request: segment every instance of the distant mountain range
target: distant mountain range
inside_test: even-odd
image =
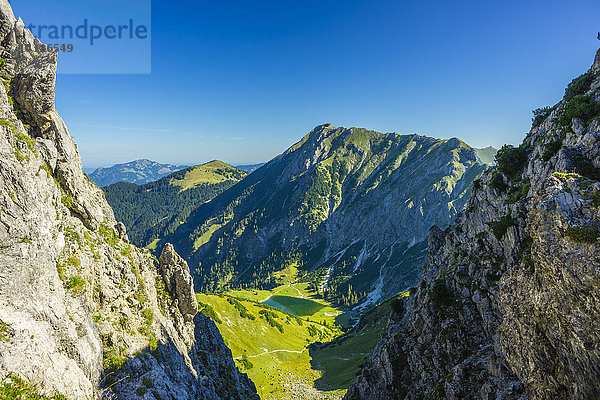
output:
[[[174,172],[187,168],[188,166],[182,165],[162,164],[146,159],[141,159],[122,164],[118,164],[105,168],[98,168],[89,175],[90,180],[100,187],[107,186],[114,183],[124,181],[134,183],[139,185],[155,181]]]
[[[88,173],[90,180],[100,187],[104,187],[119,182],[127,182],[141,185],[155,181],[172,173],[191,167],[186,165],[163,164],[146,159],[140,159],[131,162],[120,164],[116,164],[110,167],[101,167],[96,169],[88,168],[83,169]],[[250,173],[265,165],[265,163],[237,165],[234,168]]]
[[[499,150],[493,147],[489,146],[488,147],[479,149],[480,148],[474,148],[476,154],[479,161],[485,164],[491,165],[495,165],[495,158],[496,154]]]
[[[253,172],[262,166],[266,164],[266,163],[262,162],[264,163],[253,164],[243,165],[236,165],[235,167],[241,170],[245,171],[249,173]]]

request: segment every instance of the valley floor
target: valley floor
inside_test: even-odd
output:
[[[259,394],[263,400],[297,399],[341,399],[360,367],[370,355],[380,337],[389,313],[389,307],[380,310],[381,318],[376,318],[362,330],[352,329],[345,335],[342,328],[349,323],[346,315],[309,291],[306,283],[288,283],[270,291],[260,290],[237,290],[218,295],[214,294],[197,294],[201,311],[215,321],[240,370],[248,374],[256,386]]]

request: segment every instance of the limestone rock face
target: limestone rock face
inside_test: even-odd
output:
[[[64,123],[54,109],[54,101],[57,57],[57,53],[40,42],[25,28],[21,20],[15,21],[10,7],[7,3],[2,6],[0,37],[2,37],[0,54],[6,65],[2,72],[11,77],[9,84],[11,92],[6,94],[12,99],[14,111],[19,117],[19,121],[27,126],[27,134],[33,138],[46,139],[42,151],[44,156],[53,155],[45,160],[52,169],[52,171],[72,205],[71,209],[80,216],[88,228],[95,229],[105,220],[115,223],[112,211],[103,198],[101,191],[89,182],[81,169],[81,160],[75,143]]]
[[[213,323],[197,311],[190,277],[181,271],[185,266],[172,254],[169,264],[171,290],[167,291],[155,260],[149,253],[129,244],[124,226],[117,224],[100,190],[83,175],[77,146],[54,107],[54,88],[56,57],[14,18],[8,1],[0,0],[0,57],[5,61],[0,88],[0,381],[13,374],[35,384],[43,394],[59,393],[70,399],[115,398],[126,399],[144,397],[138,394],[146,390],[146,397],[188,399],[257,399],[254,386],[245,375],[238,372],[231,355]]]
[[[159,260],[159,269],[167,289],[177,300],[179,309],[183,315],[192,318],[198,313],[198,304],[196,300],[193,284],[193,280],[190,274],[187,262],[178,255],[171,244],[167,243],[164,247]]]
[[[443,232],[436,228],[430,231],[429,251],[422,279],[410,292],[404,316],[391,317],[386,336],[347,393],[346,399],[409,399],[432,398],[461,399],[600,399],[600,296],[600,182],[600,125],[598,118],[562,120],[564,101],[560,101],[541,124],[532,128],[522,144],[528,155],[522,169],[513,176],[498,168],[486,172],[473,192],[464,211],[455,224]],[[596,76],[585,93],[600,100],[600,76]],[[600,65],[600,51],[593,66],[595,72]]]
[[[18,72],[14,78],[13,89],[15,98],[19,103],[29,114],[34,116],[45,114],[54,110],[54,92],[56,73],[57,54],[53,52],[45,52],[33,60],[33,62]]]

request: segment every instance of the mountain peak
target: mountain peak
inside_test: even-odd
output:
[[[412,134],[381,133],[363,128],[348,128],[324,124],[316,127],[295,145],[225,193],[196,209],[181,227],[165,240],[171,241],[195,272],[196,285],[203,290],[214,290],[227,285],[268,285],[274,281],[279,267],[287,262],[281,254],[298,254],[304,273],[315,272],[315,282],[326,268],[333,268],[332,281],[328,287],[332,300],[342,302],[341,293],[347,293],[349,285],[358,293],[353,306],[360,301],[373,303],[414,283],[419,264],[424,256],[425,237],[430,226],[435,224],[445,227],[464,206],[472,183],[487,167],[477,162],[474,150],[458,139],[443,140]],[[397,255],[409,249],[414,253],[413,264],[397,262]],[[377,280],[380,269],[387,278],[378,286]],[[235,265],[224,280],[224,272],[228,265]],[[343,253],[347,258],[330,259],[331,255]],[[246,273],[258,265],[264,265],[255,273]],[[171,183],[184,187],[182,180]]]
[[[214,160],[204,164],[187,168],[185,171],[181,171],[182,176],[173,176],[169,184],[181,187],[181,191],[193,188],[203,184],[212,184],[229,181],[231,180],[238,181],[247,175],[247,173],[219,160]]]
[[[231,165],[219,160],[213,160],[201,165],[206,167],[221,168],[236,168]]]

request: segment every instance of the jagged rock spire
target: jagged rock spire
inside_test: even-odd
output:
[[[167,243],[164,247],[159,260],[159,271],[163,278],[166,288],[178,302],[179,309],[182,314],[190,319],[198,313],[198,306],[195,295],[192,277],[189,272],[189,268],[187,262],[177,254],[171,244]]]
[[[594,62],[592,66],[592,70],[596,71],[600,71],[600,50],[599,48],[596,54]]]

